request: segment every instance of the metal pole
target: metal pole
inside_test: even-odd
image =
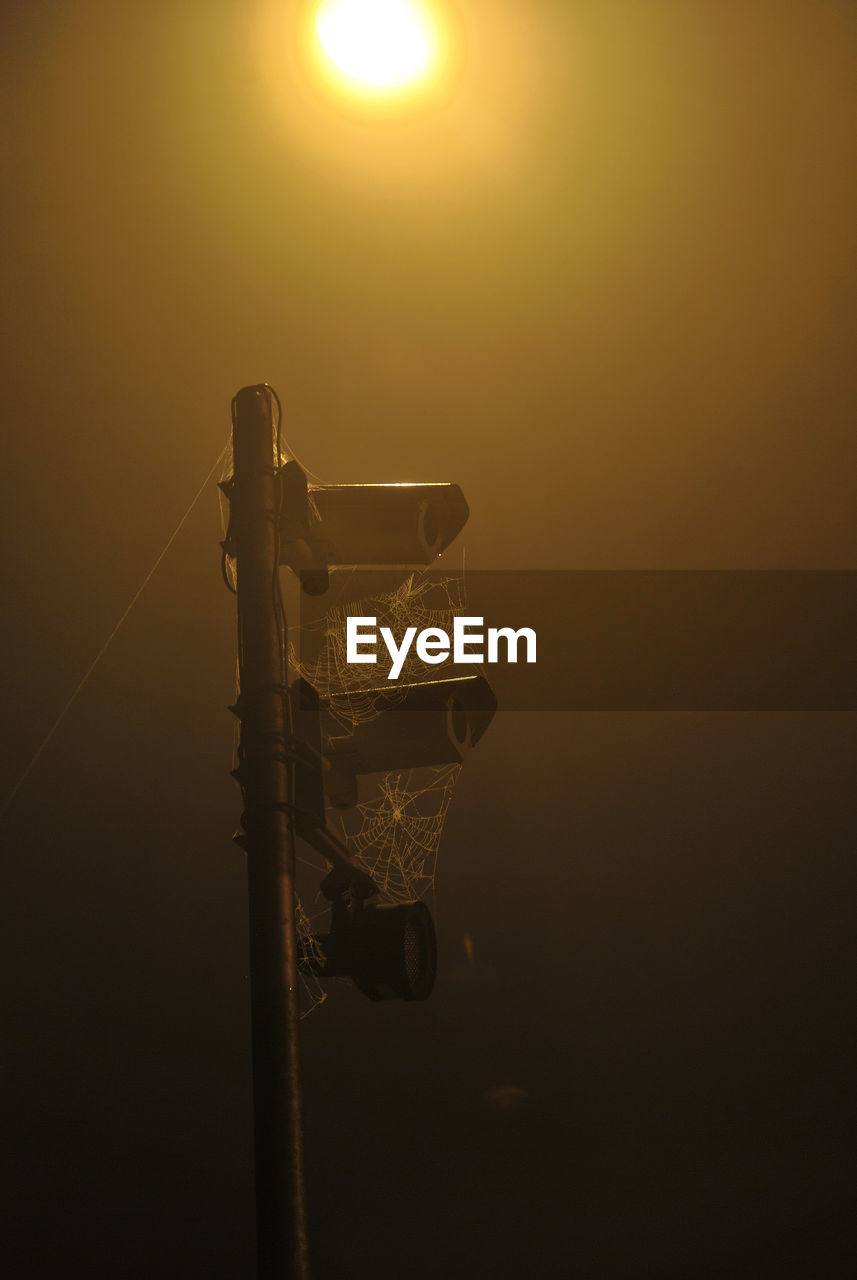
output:
[[[231,532],[237,563],[241,739],[240,781],[243,789],[248,875],[258,1280],[309,1280],[303,1153],[302,1092],[298,1026],[297,953],[294,836],[292,809],[294,774],[285,686],[285,624],[278,587],[280,492],[269,389],[259,385],[239,390],[233,405],[234,476],[231,497]]]

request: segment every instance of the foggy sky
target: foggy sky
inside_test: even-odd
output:
[[[3,793],[9,791],[159,554],[227,441],[230,398],[241,385],[268,380],[283,399],[287,442],[326,481],[456,480],[472,511],[462,541],[470,568],[638,569],[855,568],[856,11],[844,2],[534,3],[458,0],[464,55],[458,85],[427,113],[381,120],[323,95],[287,39],[299,4],[12,0],[2,8],[4,207]],[[345,987],[303,1022],[312,1239],[317,1276],[851,1276],[855,1265],[843,1113],[851,1091],[855,719],[851,713],[500,713],[464,769],[445,830],[436,889],[440,977],[427,1005],[373,1006]],[[231,768],[235,619],[219,571],[217,490],[211,484],[2,823],[4,1151],[9,1275],[252,1276],[253,1218],[245,874],[231,837],[240,811]]]

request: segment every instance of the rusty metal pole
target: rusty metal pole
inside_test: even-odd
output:
[[[266,386],[250,386],[239,391],[233,404],[234,473],[231,494],[230,534],[237,562],[241,743],[240,779],[244,796],[244,844],[247,849],[258,1269],[259,1280],[309,1280],[303,1152],[302,1090],[298,1022],[296,907],[293,815],[294,769],[286,698],[285,623],[278,586],[280,488],[277,467],[271,393]]]

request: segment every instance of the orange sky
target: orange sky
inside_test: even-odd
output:
[[[13,0],[0,13],[4,206],[4,550],[2,791],[6,792],[146,574],[226,441],[230,398],[242,384],[270,381],[284,400],[286,438],[308,468],[329,481],[455,480],[472,510],[463,539],[472,568],[855,568],[857,99],[857,10],[836,0],[454,1],[458,70],[453,86],[398,118],[348,107],[311,76],[290,38],[308,9],[271,0],[158,0],[145,4]],[[498,717],[466,769],[451,812],[437,921],[448,982],[423,1020],[342,1003],[307,1033],[314,1178],[339,1192],[350,1227],[336,1232],[324,1194],[314,1200],[324,1276],[338,1272],[363,1211],[375,1221],[386,1275],[431,1215],[424,1274],[528,1274],[535,1238],[554,1276],[570,1213],[579,1257],[611,1276],[642,1255],[667,1276],[683,1240],[698,1258],[722,1204],[726,1275],[761,1196],[787,1258],[818,1258],[845,1164],[837,1135],[850,872],[853,848],[852,718]],[[93,1267],[101,1238],[110,1257],[148,1215],[138,1274],[151,1275],[170,1240],[188,1274],[241,1275],[251,1247],[243,871],[229,842],[239,802],[229,778],[235,617],[219,576],[217,503],[208,492],[7,821],[8,957],[15,1036],[10,1072],[23,1091],[12,1138],[24,1211],[54,1214],[38,1254],[53,1275],[65,1240]],[[395,1221],[383,1216],[413,1149],[427,1153],[412,1202]],[[478,1109],[492,1089],[525,1090],[533,1110]],[[331,1170],[332,1116],[346,1117],[342,1162]],[[393,1163],[360,1164],[376,1130]],[[481,968],[462,977],[467,935]],[[745,1257],[768,1259],[759,1234]],[[402,1091],[402,1054],[416,1083]]]

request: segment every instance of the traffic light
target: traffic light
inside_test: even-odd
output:
[[[356,865],[343,842],[327,828],[326,805],[345,810],[358,804],[358,782],[362,776],[458,763],[481,738],[496,711],[496,697],[481,674],[358,689],[360,700],[373,703],[373,714],[344,727],[342,708],[348,689],[326,698],[305,678],[296,679],[289,689],[287,712],[293,735],[294,782],[293,811],[296,832],[332,860],[333,868],[320,887],[331,903],[331,932],[303,939],[301,964],[318,977],[351,976],[357,988],[371,999],[425,999],[432,989],[436,967],[436,942],[431,913],[422,901],[377,904],[367,901],[378,890],[366,871]],[[329,566],[407,566],[431,564],[462,530],[470,513],[460,488],[453,484],[355,484],[309,488],[305,474],[296,462],[288,462],[280,471],[279,562],[296,571],[307,594],[321,595],[327,591]]]
[[[297,462],[291,461],[281,469],[282,501],[279,534],[279,561],[297,572],[308,594],[321,594],[326,590],[328,568],[332,565],[429,565],[441,554],[463,528],[470,512],[459,486],[451,483],[347,484],[308,488],[306,475]]]
[[[361,690],[361,696],[378,696],[377,714],[345,731],[340,718],[330,710],[330,700],[321,699],[308,680],[298,679],[290,688],[291,713],[295,734],[303,749],[296,767],[296,819],[300,835],[324,824],[325,797],[337,808],[352,808],[357,802],[357,779],[364,775],[459,763],[484,734],[496,711],[497,700],[488,682],[481,674],[401,685],[395,689]]]
[[[357,803],[357,780],[359,776],[462,762],[465,755],[482,737],[497,708],[496,698],[487,680],[481,674],[360,690],[361,698],[371,698],[376,708],[373,717],[356,723],[348,732],[342,728],[341,720],[304,680],[292,687],[295,716],[304,724],[304,731],[326,761],[321,786],[334,807],[350,807]]]
[[[422,901],[399,904],[376,904],[360,902],[350,909],[339,899],[332,906],[331,933],[317,936],[303,946],[302,965],[318,977],[350,977],[361,992],[374,1001],[392,998],[419,1000],[427,998],[433,988],[437,964],[436,937],[431,913]]]

